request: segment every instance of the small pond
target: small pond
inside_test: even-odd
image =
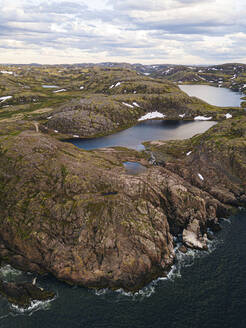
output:
[[[127,174],[132,175],[138,175],[145,172],[147,169],[147,168],[139,163],[135,162],[124,162],[123,164],[125,168]]]

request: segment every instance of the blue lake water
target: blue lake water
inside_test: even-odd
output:
[[[141,142],[147,141],[156,140],[184,139],[192,137],[196,134],[204,132],[212,126],[217,123],[213,121],[175,121],[153,120],[148,120],[140,123],[133,127],[117,133],[108,136],[96,138],[88,139],[76,139],[70,140],[73,144],[81,148],[88,150],[106,147],[122,146],[139,150],[145,149]]]
[[[239,92],[234,92],[227,88],[220,87],[215,87],[207,85],[179,85],[180,89],[186,93],[190,96],[194,96],[199,98],[203,100],[212,105],[223,107],[231,106],[236,107],[240,107],[241,101],[242,103],[241,97],[243,97],[243,94]]]

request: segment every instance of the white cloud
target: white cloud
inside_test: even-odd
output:
[[[245,22],[246,6],[243,0],[202,0],[198,1],[192,0],[143,0],[139,2],[131,0],[92,0],[88,2],[77,0],[60,1],[56,0],[14,0],[10,1],[0,0],[0,25],[1,30],[0,47],[0,62],[20,62],[24,63],[33,62],[49,63],[117,61],[156,63],[205,64],[226,62],[235,60],[245,62],[245,50],[246,26]]]

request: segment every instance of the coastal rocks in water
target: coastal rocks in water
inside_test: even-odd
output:
[[[187,247],[185,245],[181,245],[178,249],[180,252],[186,254],[188,251]]]
[[[45,301],[53,299],[55,297],[55,293],[48,291],[46,291],[40,288],[33,284],[25,282],[26,283],[22,283],[6,282],[0,281],[0,294],[5,297],[6,297],[9,302],[22,308],[27,308],[31,305],[32,301]]]
[[[183,230],[183,241],[188,247],[198,249],[207,249],[207,236],[205,233],[203,237],[201,234],[199,222],[197,219],[194,219],[193,221],[188,224],[187,228]]]

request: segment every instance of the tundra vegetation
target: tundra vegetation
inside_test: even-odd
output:
[[[92,288],[109,287],[135,291],[156,277],[166,275],[175,259],[174,246],[174,237],[181,236],[185,247],[207,249],[208,228],[215,231],[219,229],[218,218],[230,215],[237,207],[246,205],[246,117],[244,108],[217,107],[185,94],[173,81],[205,83],[213,77],[214,85],[223,78],[224,86],[243,90],[246,82],[245,65],[233,64],[201,68],[169,65],[148,66],[121,64],[53,66],[23,65],[0,66],[0,82],[0,257],[2,261],[22,270],[40,274],[51,273],[60,280]],[[90,151],[79,149],[63,140],[73,137],[85,138],[110,134],[136,124],[141,116],[156,111],[164,115],[164,119],[191,120],[198,116],[210,117],[219,123],[206,132],[187,140],[175,141],[154,141],[145,143],[146,151],[140,152],[121,147],[117,147]],[[136,176],[127,175],[123,162],[134,161],[146,166],[147,170]],[[11,300],[6,284],[2,283],[0,292]],[[197,74],[207,80],[193,81]],[[226,119],[226,114],[230,114],[232,118]]]

